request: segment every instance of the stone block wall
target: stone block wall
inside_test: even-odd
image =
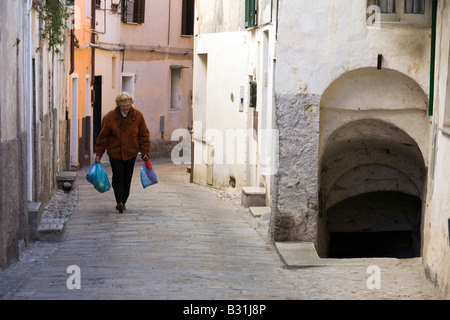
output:
[[[309,94],[284,94],[278,93],[276,97],[276,114],[279,133],[279,169],[275,179],[275,192],[272,202],[272,208],[273,212],[270,224],[270,234],[274,241],[315,241],[317,229],[317,221],[319,210],[318,187],[318,161],[319,139],[319,112],[320,96]]]
[[[20,240],[28,241],[27,227],[28,227],[27,209],[26,160],[26,152],[25,148],[26,144],[26,134],[23,134],[16,139],[0,143],[0,240],[0,267],[5,267],[17,261],[19,253],[19,244]]]
[[[173,148],[179,143],[181,142],[177,141],[171,141],[159,139],[153,139],[155,140],[151,140],[151,145],[150,160],[158,158],[171,158],[171,153]]]

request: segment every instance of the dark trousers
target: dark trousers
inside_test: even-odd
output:
[[[112,185],[117,203],[121,202],[125,204],[129,196],[134,167],[136,158],[131,159],[126,161],[122,160],[115,159],[110,157],[110,162],[112,170]]]

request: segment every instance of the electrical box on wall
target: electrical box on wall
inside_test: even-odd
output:
[[[245,87],[241,86],[243,87],[240,87],[240,91],[239,104],[239,112],[243,112],[244,110],[244,99],[245,91]]]
[[[250,81],[250,96],[249,107],[254,108],[256,108],[257,104],[257,82],[255,81]]]
[[[164,128],[165,118],[164,116],[160,116],[160,128],[159,130],[162,135],[164,132]]]

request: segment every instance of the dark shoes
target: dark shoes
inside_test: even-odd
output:
[[[119,212],[119,213],[123,213],[124,210],[126,210],[125,205],[121,202],[119,202],[116,207],[116,210],[120,211]]]

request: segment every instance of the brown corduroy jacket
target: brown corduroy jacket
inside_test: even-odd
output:
[[[118,106],[116,108],[105,115],[102,121],[101,130],[96,142],[95,151],[97,156],[102,156],[106,150],[109,156],[115,159],[122,160],[128,160],[134,158],[141,152],[142,156],[146,155],[149,156],[150,150],[150,134],[143,115],[140,111],[132,107],[125,119],[122,115]]]

